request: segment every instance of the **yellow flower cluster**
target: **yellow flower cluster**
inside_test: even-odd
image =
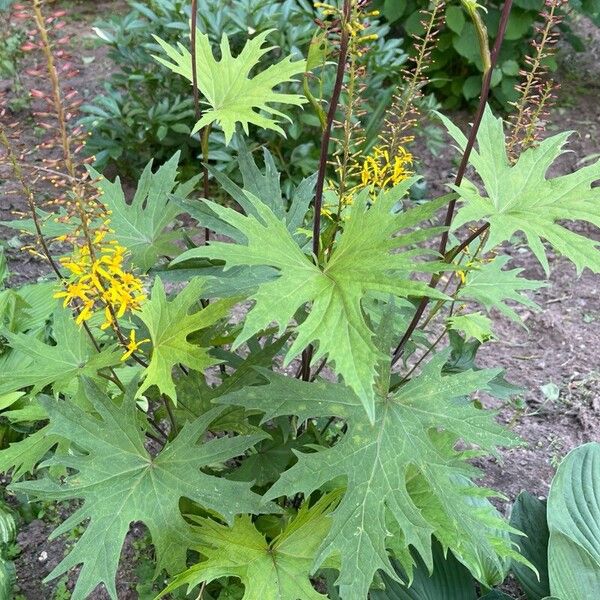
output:
[[[364,35],[365,30],[369,28],[369,24],[366,20],[370,17],[377,17],[381,14],[379,10],[375,10],[363,12],[361,4],[364,4],[364,0],[359,0],[359,5],[356,6],[350,20],[346,24],[347,29],[351,37],[355,40],[361,43],[377,40],[379,34],[370,34]],[[328,3],[318,2],[314,2],[315,8],[320,9],[325,18],[332,18],[336,20],[342,18],[342,10],[338,7]]]
[[[374,147],[372,155],[366,158],[363,163],[361,173],[361,180],[362,188],[371,187],[378,192],[389,187],[392,187],[409,178],[413,173],[410,168],[413,162],[413,155],[401,147],[393,158],[390,155],[388,150],[380,146]]]
[[[123,268],[126,254],[126,249],[115,241],[104,242],[106,231],[96,233],[93,246],[94,252],[93,256],[88,245],[77,248],[72,256],[61,259],[61,264],[70,272],[71,276],[64,289],[55,293],[54,298],[64,298],[64,306],[70,305],[78,309],[77,324],[81,324],[91,318],[100,310],[104,310],[104,321],[100,328],[105,329],[114,325],[115,320],[123,316],[126,312],[138,310],[145,299],[141,280]]]

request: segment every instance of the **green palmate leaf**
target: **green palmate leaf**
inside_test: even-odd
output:
[[[64,391],[81,376],[95,377],[98,370],[119,364],[122,353],[113,348],[98,353],[83,330],[74,323],[71,312],[67,309],[57,308],[54,314],[53,328],[54,346],[46,344],[32,336],[21,334],[14,334],[5,330],[3,334],[13,350],[19,352],[24,366],[18,370],[0,374],[0,395],[28,387],[33,387],[33,393],[51,385],[55,393]]]
[[[541,600],[551,595],[548,573],[548,543],[549,535],[546,511],[546,503],[527,492],[522,492],[517,498],[513,507],[510,522],[512,526],[524,533],[526,537],[515,538],[515,542],[519,545],[520,553],[535,567],[535,571],[523,564],[513,563],[512,569],[526,595],[528,600]]]
[[[168,199],[173,192],[179,197],[184,198],[193,190],[194,180],[178,186],[176,182],[180,152],[178,152],[154,173],[152,171],[152,161],[147,164],[141,176],[132,202],[128,204],[119,178],[111,182],[89,167],[92,177],[97,180],[97,187],[102,193],[102,201],[111,212],[110,228],[114,230],[114,236],[122,246],[126,247],[130,255],[132,264],[145,271],[153,267],[160,256],[177,254],[179,250],[173,241],[181,237],[179,231],[164,231],[182,211],[177,204]]]
[[[286,135],[274,117],[286,117],[283,113],[269,106],[273,103],[301,106],[305,101],[301,95],[274,92],[274,88],[283,83],[291,81],[293,77],[305,71],[306,64],[305,60],[293,61],[288,57],[251,77],[250,73],[256,68],[263,56],[275,47],[263,45],[272,29],[259,34],[247,42],[240,54],[234,58],[231,53],[228,37],[224,33],[220,44],[221,60],[215,60],[208,35],[201,33],[197,34],[196,56],[198,85],[209,106],[194,128],[193,133],[214,122],[222,127],[227,145],[231,141],[237,122],[241,124],[247,135],[250,123],[265,129],[271,129]],[[190,52],[180,43],[177,49],[154,35],[167,57],[153,56],[156,60],[192,82],[192,62]]]
[[[547,285],[543,282],[528,280],[519,276],[523,269],[502,270],[510,260],[509,256],[500,256],[490,262],[482,264],[478,269],[468,272],[465,285],[459,291],[457,295],[458,299],[475,301],[482,305],[488,312],[492,309],[498,309],[504,316],[521,323],[520,317],[512,307],[506,304],[507,299],[518,303],[534,311],[539,311],[540,307],[521,292],[528,290],[536,290]]]
[[[171,371],[175,365],[180,364],[201,372],[206,368],[220,361],[210,356],[207,349],[188,342],[187,337],[192,333],[213,325],[228,315],[230,307],[237,302],[235,298],[215,302],[200,311],[200,302],[202,283],[199,279],[192,280],[172,301],[168,300],[161,280],[157,277],[152,290],[151,299],[144,303],[138,315],[148,329],[152,345],[152,351],[149,365],[142,374],[143,382],[138,392],[138,396],[151,386],[156,385],[160,391],[176,402],[177,395]]]
[[[449,330],[448,334],[451,351],[450,359],[444,367],[444,372],[450,374],[463,372],[467,370],[479,370],[476,364],[476,356],[482,342],[473,339],[468,341],[455,331]],[[508,398],[517,393],[522,392],[522,388],[507,382],[502,372],[489,383],[489,390],[491,394],[498,398],[504,399]]]
[[[51,435],[47,426],[30,435],[20,441],[12,444],[6,449],[0,451],[0,473],[11,473],[12,481],[16,481],[28,473],[33,473],[35,468],[53,447],[60,443],[61,439],[57,436]]]
[[[410,578],[413,568],[413,559],[409,551],[411,545],[428,567],[432,566],[431,540],[432,534],[480,579],[484,579],[491,563],[503,570],[501,556],[517,556],[505,533],[509,528],[489,502],[480,502],[493,492],[473,486],[469,479],[479,474],[466,460],[474,453],[455,450],[456,443],[476,444],[482,452],[491,451],[498,445],[512,445],[516,440],[498,425],[489,413],[477,409],[461,396],[485,388],[498,372],[490,370],[443,376],[442,369],[448,353],[441,353],[426,366],[421,374],[392,394],[386,394],[378,400],[375,423],[371,424],[354,393],[339,384],[301,382],[266,371],[261,371],[269,385],[244,389],[221,398],[218,402],[263,410],[265,421],[283,415],[296,415],[302,420],[311,417],[339,416],[347,420],[348,430],[334,447],[310,454],[298,454],[298,463],[284,473],[266,495],[266,499],[303,492],[306,497],[324,484],[338,478],[346,479],[347,489],[333,516],[332,528],[319,548],[314,567],[319,567],[330,555],[341,556],[340,594],[343,599],[365,598],[376,571],[380,569],[393,578],[397,577],[388,557],[390,522],[396,531],[393,541],[394,553]]]
[[[246,214],[257,216],[256,210],[246,194],[251,194],[267,205],[278,218],[285,222],[289,232],[294,236],[303,224],[306,213],[313,198],[316,175],[304,179],[292,192],[289,207],[287,207],[281,187],[280,176],[272,155],[267,149],[263,149],[265,167],[264,172],[257,166],[252,153],[241,139],[237,159],[243,184],[241,188],[225,175],[214,167],[209,166],[209,170],[219,182],[224,190],[243,208]],[[237,241],[241,241],[240,234],[235,228],[221,221],[221,227],[220,232],[230,236]],[[185,207],[191,209],[192,216],[198,210],[188,202]],[[211,210],[205,205],[200,205],[205,213]]]
[[[242,331],[234,344],[234,348],[274,322],[279,324],[280,333],[286,329],[299,309],[312,302],[310,314],[296,329],[297,335],[286,356],[286,365],[312,342],[318,344],[312,360],[327,356],[336,371],[359,396],[372,420],[374,416],[374,384],[376,363],[385,356],[376,346],[361,305],[363,298],[370,292],[382,292],[400,297],[445,297],[422,282],[409,279],[415,271],[436,271],[444,267],[438,262],[418,263],[415,259],[423,250],[408,250],[398,254],[392,251],[418,242],[438,232],[437,228],[426,229],[395,235],[401,229],[411,227],[432,216],[447,199],[431,202],[403,213],[392,213],[393,208],[413,182],[407,181],[380,196],[371,209],[367,207],[369,195],[367,190],[356,198],[342,234],[335,247],[331,257],[321,270],[298,245],[284,224],[266,205],[251,194],[246,195],[254,208],[255,214],[244,216],[232,209],[209,203],[210,208],[224,221],[235,227],[245,238],[245,243],[236,244],[217,242],[185,252],[175,262],[197,257],[224,260],[227,268],[241,265],[273,267],[279,271],[279,277],[261,284],[251,298],[256,303],[248,314]]]
[[[464,333],[467,338],[474,338],[482,343],[489,340],[494,337],[492,330],[492,323],[491,319],[479,312],[453,316],[447,319],[450,329]]]
[[[256,528],[248,516],[237,517],[231,529],[210,519],[192,518],[197,524],[196,535],[199,541],[199,550],[206,556],[206,560],[192,567],[177,577],[162,594],[167,593],[187,584],[189,590],[203,582],[210,582],[221,577],[230,576],[239,578],[245,587],[244,600],[326,600],[326,596],[315,591],[309,578],[316,551],[332,525],[330,513],[339,496],[335,493],[323,497],[311,508],[303,505],[297,515],[270,544]]]
[[[547,516],[549,532],[548,561],[550,588],[552,595],[565,600],[588,600],[596,595],[596,591],[600,589],[600,443],[589,443],[572,450],[562,462],[552,483],[547,506]]]
[[[63,534],[87,521],[86,529],[65,559],[49,574],[48,579],[54,579],[77,565],[82,565],[72,599],[83,600],[102,582],[113,600],[117,600],[115,577],[123,543],[132,522],[141,521],[148,527],[157,553],[157,569],[175,573],[185,569],[186,550],[191,540],[189,527],[180,513],[179,503],[182,498],[187,498],[221,515],[231,524],[234,515],[247,512],[260,512],[259,497],[251,492],[248,484],[230,481],[203,473],[201,468],[234,458],[263,437],[251,436],[214,439],[204,443],[199,442],[210,423],[219,415],[220,409],[210,411],[192,423],[186,424],[178,436],[153,458],[144,447],[144,437],[137,425],[135,400],[128,394],[119,406],[92,382],[85,381],[86,393],[100,417],[91,416],[69,402],[45,400],[44,405],[50,417],[47,433],[67,439],[80,451],[56,456],[45,464],[62,466],[76,471],[61,483],[48,479],[13,484],[13,489],[46,499],[64,500],[81,499],[84,504],[53,532],[53,537]]]
[[[470,161],[483,183],[483,193],[470,181],[466,180],[455,190],[461,195],[462,203],[453,225],[455,229],[468,222],[484,220],[490,224],[489,236],[484,249],[488,250],[511,238],[518,231],[523,232],[531,249],[548,273],[549,266],[542,240],[547,241],[555,250],[573,262],[579,272],[585,267],[600,273],[600,255],[597,242],[569,230],[560,224],[560,220],[585,221],[600,227],[600,188],[592,188],[592,184],[600,178],[600,161],[568,175],[547,179],[546,175],[549,168],[561,154],[570,133],[562,133],[546,139],[537,146],[523,152],[513,166],[507,156],[502,119],[495,118],[488,106],[477,136],[478,150],[471,153]],[[466,145],[466,137],[446,118],[441,116],[450,134],[463,150]]]

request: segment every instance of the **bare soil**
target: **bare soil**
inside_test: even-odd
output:
[[[519,491],[526,489],[542,497],[547,496],[550,482],[560,459],[569,451],[584,442],[600,440],[600,367],[598,363],[600,342],[600,278],[587,271],[577,278],[574,268],[562,258],[553,258],[550,285],[531,296],[545,309],[540,313],[521,311],[527,330],[498,317],[496,328],[499,340],[485,347],[480,354],[481,365],[505,367],[508,380],[523,387],[522,403],[509,405],[490,399],[485,402],[499,410],[499,419],[512,427],[527,444],[504,453],[502,462],[491,460],[482,462],[486,483],[507,496],[499,505],[506,514]],[[600,89],[600,32],[588,22],[580,20],[577,27],[586,39],[586,52],[578,55],[566,49],[562,57],[561,88],[547,128],[547,135],[559,130],[574,130],[569,150],[553,167],[554,174],[572,172],[584,160],[600,151],[600,107],[598,100]],[[52,597],[55,584],[43,585],[42,580],[61,559],[70,540],[46,541],[57,520],[46,515],[22,527],[17,541],[21,551],[16,560],[20,598],[28,600],[46,600]],[[90,42],[92,35],[90,24],[95,17],[115,10],[115,2],[70,4],[69,33],[73,34],[78,57],[94,57],[93,62],[80,63],[80,73],[73,84],[87,99],[97,92],[103,75],[110,71],[110,63]],[[34,281],[48,273],[48,267],[44,262],[22,251],[14,230],[0,227],[0,241],[6,248],[13,285]],[[119,599],[136,599],[134,567],[137,555],[134,542],[141,536],[141,529],[134,527],[125,548],[119,579]],[[0,166],[0,220],[14,219],[14,211],[24,211],[24,202],[7,169]],[[421,170],[435,178],[450,181],[455,167],[452,150],[448,147],[440,156],[422,156]],[[25,152],[39,142],[29,112],[14,115],[22,130],[18,143],[18,153]],[[544,279],[541,267],[523,247],[512,251],[514,266],[524,267],[526,277]],[[52,188],[40,180],[34,184],[38,197],[51,196]],[[102,589],[89,597],[94,600],[107,599],[108,595]],[[582,232],[599,240],[598,231],[582,228]],[[0,88],[10,94],[10,83],[0,81]],[[72,589],[74,577],[70,575],[66,587]],[[506,590],[519,591],[510,583]],[[550,384],[559,392],[553,395]]]

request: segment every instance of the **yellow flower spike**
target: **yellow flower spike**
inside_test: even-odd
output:
[[[141,351],[140,346],[145,343],[148,343],[152,340],[147,339],[136,341],[136,331],[132,328],[129,335],[129,341],[127,345],[127,350],[121,358],[121,362],[127,360],[134,352]]]

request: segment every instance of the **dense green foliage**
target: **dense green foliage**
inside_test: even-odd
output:
[[[458,3],[447,3],[445,11],[445,25],[432,56],[433,62],[429,70],[430,88],[446,108],[458,108],[476,101],[480,91],[483,68],[476,30],[466,11]],[[492,97],[506,111],[509,107],[509,103],[518,99],[515,87],[519,80],[519,71],[525,64],[525,57],[532,53],[531,42],[535,27],[542,20],[540,14],[544,9],[544,0],[515,0],[498,63],[492,78]],[[420,35],[423,31],[421,11],[429,6],[429,2],[422,0],[378,0],[374,5],[380,7],[387,20],[408,40],[412,33]],[[486,9],[480,13],[491,37],[496,35],[503,2],[499,0],[489,0],[482,4]],[[596,0],[569,2],[569,8],[583,14],[600,24],[600,2]],[[584,50],[583,41],[573,33],[567,21],[562,26],[564,35],[577,50]],[[545,65],[552,71],[556,70],[557,64],[555,58],[549,58]]]

